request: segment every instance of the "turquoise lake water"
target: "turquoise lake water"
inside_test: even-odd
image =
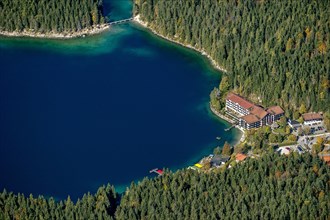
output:
[[[228,124],[214,117],[208,109],[209,93],[220,82],[220,73],[214,70],[206,59],[195,52],[165,41],[136,25],[131,23],[112,27],[109,31],[96,36],[69,40],[52,40],[21,38],[20,39],[0,38],[0,191],[4,188],[11,191],[37,195],[41,194],[58,198],[77,198],[89,191],[94,193],[101,184],[113,183],[120,192],[132,182],[149,175],[149,170],[156,167],[176,170],[195,163],[204,155],[212,153],[213,148],[226,142],[235,143],[239,137],[239,132],[235,130],[224,132]],[[131,2],[124,0],[118,1],[106,1],[106,8],[112,20],[129,17]],[[216,136],[222,136],[221,141],[216,140]]]

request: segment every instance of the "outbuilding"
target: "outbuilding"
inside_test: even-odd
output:
[[[288,124],[293,130],[297,130],[303,126],[297,121],[288,119],[290,120],[288,120]]]
[[[247,155],[240,153],[239,152],[236,156],[236,162],[240,162],[245,160],[247,157]]]
[[[229,156],[215,155],[217,156],[215,156],[211,159],[210,163],[212,167],[218,167],[225,164],[230,158]]]

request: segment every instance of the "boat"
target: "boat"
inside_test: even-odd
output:
[[[221,140],[221,137],[217,136],[219,137],[216,137],[217,140]]]

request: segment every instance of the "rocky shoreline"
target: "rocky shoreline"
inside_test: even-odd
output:
[[[96,25],[90,28],[86,28],[80,31],[76,32],[72,32],[54,33],[55,32],[43,33],[36,32],[29,30],[25,30],[21,32],[16,31],[12,32],[4,31],[0,31],[0,35],[2,36],[11,37],[28,37],[39,38],[60,39],[68,39],[80,37],[84,37],[85,36],[98,34],[110,28],[111,27],[107,24],[104,24],[100,25]]]
[[[228,72],[225,68],[221,66],[207,53],[203,50],[197,48],[193,46],[188,44],[184,44],[171,38],[167,37],[152,29],[148,24],[140,19],[140,15],[138,15],[134,17],[133,20],[134,21],[144,27],[147,28],[156,35],[171,42],[178,44],[185,47],[189,48],[198,52],[204,56],[206,56],[211,62],[214,68],[216,68],[216,69],[226,73]]]

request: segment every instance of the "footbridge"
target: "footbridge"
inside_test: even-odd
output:
[[[111,25],[115,25],[119,24],[126,23],[133,20],[133,17],[125,19],[114,21],[113,21],[106,23],[110,26]]]

